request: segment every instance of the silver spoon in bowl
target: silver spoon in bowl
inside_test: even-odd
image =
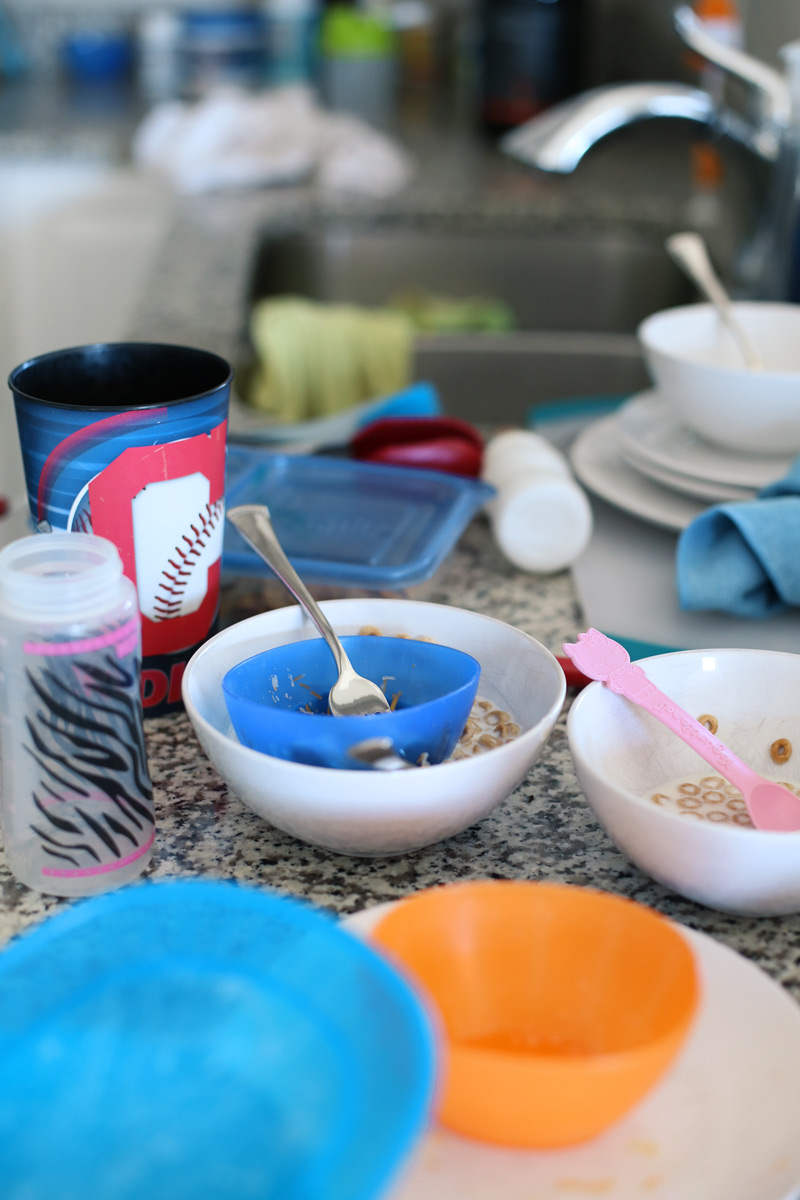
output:
[[[389,712],[390,705],[380,687],[355,671],[340,641],[332,627],[285,554],[273,529],[268,508],[264,505],[248,504],[235,507],[227,512],[227,517],[256,552],[268,565],[294,596],[315,624],[334,656],[339,676],[329,693],[328,700],[331,713],[335,716],[361,716]]]
[[[693,232],[680,232],[667,238],[665,245],[670,256],[712,304],[739,347],[745,366],[751,370],[760,370],[764,368],[763,360],[739,321],[735,318],[729,297],[713,267],[703,238]]]

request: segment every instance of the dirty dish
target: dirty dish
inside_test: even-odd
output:
[[[732,313],[758,347],[765,363],[763,370],[753,371],[742,365],[740,352],[711,304],[697,304],[670,309],[650,316],[638,327],[638,336],[652,380],[661,396],[671,406],[682,423],[709,442],[746,454],[773,454],[780,456],[800,451],[800,306],[791,303],[736,302],[731,305]]]
[[[435,415],[443,411],[437,389],[429,382],[419,381],[400,392],[390,396],[373,399],[328,416],[299,421],[291,424],[271,419],[267,413],[247,405],[236,398],[232,398],[228,432],[229,442],[287,446],[307,452],[324,448],[344,447],[360,427],[376,419],[391,416],[416,416]]]
[[[794,832],[800,830],[800,798],[782,784],[762,777],[730,751],[715,735],[710,725],[717,727],[716,717],[704,723],[694,718],[656,687],[639,664],[632,664],[627,650],[617,642],[592,628],[579,636],[577,644],[564,644],[563,649],[582,673],[642,708],[694,750],[724,779],[740,791],[753,825],[760,830],[774,832]],[[781,744],[790,747],[788,740],[781,738]]]
[[[549,1149],[575,1144],[595,1136],[624,1116],[660,1079],[682,1047],[699,1002],[699,985],[693,953],[680,932],[660,915],[629,900],[603,892],[564,885],[522,881],[483,880],[422,891],[399,903],[372,931],[371,940],[422,991],[442,1029],[442,1074],[436,1112],[445,1127],[473,1138],[510,1146]]]
[[[616,416],[609,416],[594,422],[581,432],[570,447],[569,456],[576,477],[590,491],[608,503],[646,522],[677,532],[687,527],[709,505],[695,498],[680,494],[642,475],[625,461],[621,452]]]
[[[338,771],[264,756],[240,743],[233,732],[220,683],[230,667],[265,648],[316,636],[316,630],[297,606],[266,612],[223,630],[195,655],[184,676],[183,693],[186,710],[201,745],[233,793],[260,816],[295,837],[341,853],[372,856],[404,854],[452,836],[485,818],[520,784],[538,758],[553,729],[566,695],[565,677],[554,656],[530,635],[498,620],[465,609],[401,599],[363,598],[323,602],[322,607],[340,636],[357,634],[369,626],[388,636],[428,637],[471,655],[481,664],[480,696],[508,713],[519,728],[518,736],[495,748],[466,758],[408,772]]]
[[[684,925],[676,925],[694,953],[701,980],[701,1002],[683,1051],[658,1085],[619,1122],[590,1141],[574,1147],[546,1151],[510,1149],[461,1137],[439,1126],[432,1128],[407,1163],[401,1180],[391,1194],[393,1200],[555,1200],[601,1197],[605,1200],[637,1200],[660,1195],[688,1200],[787,1200],[800,1190],[800,1141],[797,1137],[797,1112],[800,1105],[800,1007],[793,996],[750,961],[713,938]],[[368,939],[373,928],[396,905],[384,903],[344,918],[345,929]]]
[[[250,504],[235,507],[227,511],[227,518],[239,531],[248,543],[285,585],[315,624],[334,659],[337,673],[332,683],[326,688],[327,706],[333,716],[344,717],[362,716],[389,711],[389,703],[385,694],[376,683],[355,671],[343,646],[306,586],[288,559],[274,531],[268,509],[265,505]],[[242,694],[234,687],[230,694],[235,700]],[[253,745],[253,741],[245,738],[246,744]],[[251,691],[246,699],[253,699]]]
[[[76,1200],[83,1195],[115,1200],[240,1197],[244,1200],[373,1200],[382,1195],[427,1124],[435,1077],[434,1036],[420,1002],[384,960],[325,916],[296,901],[232,883],[181,880],[136,886],[82,903],[43,922],[0,953],[0,1161],[4,1200]]]
[[[620,437],[619,449],[624,461],[637,472],[656,483],[670,490],[710,504],[750,500],[756,497],[755,489],[745,488],[698,479],[669,469],[651,462],[648,458],[641,456]]]
[[[643,459],[655,465],[703,483],[757,490],[774,482],[788,472],[793,456],[787,453],[779,455],[758,455],[753,452],[736,451],[709,443],[683,425],[674,410],[656,391],[648,390],[633,396],[621,406],[617,415],[617,431],[623,456],[634,455],[636,461]]]
[[[337,670],[326,644],[318,638],[293,642],[266,650],[235,665],[224,676],[221,683],[231,721],[241,744],[267,755],[320,767],[352,769],[356,766],[348,751],[366,738],[389,736],[400,755],[412,764],[424,761],[438,764],[451,755],[464,729],[479,686],[481,666],[472,656],[445,645],[392,637],[348,636],[342,639],[344,650],[359,672],[374,683],[389,711],[339,718],[328,712],[327,697]]]
[[[713,908],[748,915],[776,915],[800,911],[800,833],[770,833],[733,824],[703,820],[689,810],[680,814],[651,800],[675,780],[699,786],[699,780],[715,776],[692,750],[654,718],[597,682],[582,691],[571,708],[567,726],[569,744],[578,780],[588,803],[612,840],[633,863],[659,882],[690,899]],[[662,654],[638,660],[650,680],[668,695],[680,695],[684,708],[695,718],[713,718],[719,738],[758,772],[790,785],[800,780],[800,655],[752,649],[704,649]],[[785,741],[794,750],[779,764],[772,758],[773,745]]]

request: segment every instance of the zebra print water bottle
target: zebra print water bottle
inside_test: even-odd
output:
[[[22,538],[0,551],[0,819],[7,864],[17,879],[38,891],[64,896],[85,896],[115,888],[137,877],[150,862],[154,838],[153,803],[144,745],[140,685],[141,660],[139,611],[135,586],[123,576],[121,558],[112,542],[89,534],[53,533]]]

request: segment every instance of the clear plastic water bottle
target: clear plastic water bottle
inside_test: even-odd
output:
[[[145,752],[140,691],[141,653],[139,613],[135,586],[123,576],[121,558],[112,542],[89,534],[54,533],[23,538],[0,550],[0,821],[8,865],[17,879],[38,891],[64,896],[86,896],[121,886],[140,875],[151,859],[155,831],[152,797]]]

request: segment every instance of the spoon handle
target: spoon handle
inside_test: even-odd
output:
[[[226,515],[246,540],[275,573],[310,616],[333,653],[339,673],[351,666],[340,642],[331,625],[285,554],[275,534],[267,507],[263,505],[242,505],[228,510]]]
[[[726,747],[708,729],[669,698],[648,679],[641,667],[631,662],[613,671],[605,681],[610,690],[624,696],[647,711],[676,734],[745,795],[762,780],[756,773]]]
[[[705,243],[699,235],[686,232],[672,235],[666,240],[666,248],[673,259],[694,282],[715,307],[720,317],[738,345],[746,366],[752,370],[763,369],[763,360],[747,334],[731,312],[730,299],[719,279],[710,260]]]
[[[415,764],[407,761],[397,754],[390,738],[373,738],[363,740],[350,747],[349,752],[350,756],[368,766],[384,771],[414,769]]]

